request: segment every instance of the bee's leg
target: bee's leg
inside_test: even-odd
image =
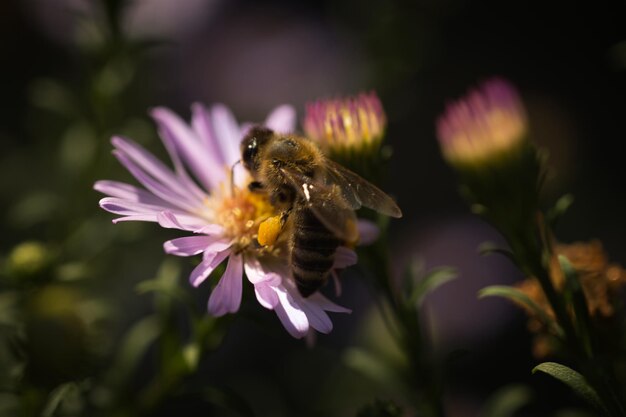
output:
[[[270,202],[274,207],[288,211],[293,206],[295,198],[296,197],[295,192],[291,187],[282,186],[273,190],[270,194]]]

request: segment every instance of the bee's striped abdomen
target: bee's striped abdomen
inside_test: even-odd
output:
[[[291,258],[291,266],[294,278],[301,294],[306,297],[318,290],[325,282],[334,262],[335,252],[340,243],[339,239],[323,225],[309,209],[300,209],[295,214]]]

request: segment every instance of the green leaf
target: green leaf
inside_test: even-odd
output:
[[[34,80],[29,86],[29,98],[31,103],[35,106],[65,117],[72,118],[76,116],[77,109],[75,98],[70,89],[56,80],[43,78]]]
[[[75,383],[71,382],[60,385],[53,390],[49,395],[43,410],[40,417],[52,417],[59,406],[64,399],[66,395],[70,393],[71,390],[76,389]]]
[[[189,299],[188,294],[182,289],[178,287],[170,287],[165,285],[161,282],[157,280],[146,280],[138,283],[135,287],[137,292],[142,295],[147,293],[154,292],[180,302],[187,302]]]
[[[557,323],[529,297],[521,291],[511,286],[499,285],[492,285],[484,288],[478,292],[478,297],[481,298],[494,296],[508,299],[516,303],[522,304],[526,306],[534,313],[538,316],[540,320],[555,332],[559,337],[563,337],[563,331]]]
[[[154,342],[161,333],[159,322],[157,316],[149,316],[139,321],[130,328],[123,338],[121,346],[117,354],[117,356],[108,376],[111,381],[110,385],[118,386],[128,380],[146,351]]]
[[[554,225],[569,208],[573,204],[574,200],[573,195],[569,194],[565,194],[557,200],[554,206],[547,212],[546,217],[547,222],[551,225]]]
[[[529,403],[532,398],[532,392],[528,387],[521,385],[514,385],[506,387],[500,389],[490,397],[485,405],[481,414],[481,417],[510,417],[522,407]]]
[[[478,250],[480,255],[486,255],[497,254],[502,255],[509,259],[515,264],[517,263],[515,256],[511,250],[497,246],[494,242],[484,242],[479,246]]]
[[[479,204],[475,203],[477,204],[472,204],[470,207],[471,212],[474,214],[481,216],[481,215],[485,215],[486,212],[487,214],[487,208],[483,205]]]
[[[135,76],[136,69],[131,61],[123,57],[117,57],[108,62],[95,76],[93,86],[95,93],[104,98],[110,98],[120,95],[128,86]]]
[[[566,285],[569,291],[574,292],[578,292],[582,290],[581,284],[578,278],[578,274],[571,263],[568,258],[563,255],[559,255],[558,258],[561,269],[563,272],[565,277]]]
[[[545,362],[536,366],[532,371],[532,373],[541,372],[551,376],[565,384],[579,396],[599,411],[608,414],[607,410],[605,407],[596,391],[590,386],[584,376],[572,369],[564,365],[553,362]]]
[[[393,368],[382,358],[367,350],[359,348],[349,348],[344,354],[344,361],[347,366],[368,377],[373,381],[377,381],[382,385],[393,387],[398,385],[399,377]]]
[[[177,301],[185,305],[192,307],[194,304],[188,293],[179,286],[180,267],[179,263],[170,259],[165,259],[162,263],[154,279],[142,281],[136,285],[136,289],[139,294],[143,294],[152,292],[165,297],[157,298],[157,309],[160,311],[167,311],[171,306],[171,300]]]
[[[407,299],[411,298],[409,295],[413,292],[416,283],[424,274],[424,269],[425,267],[423,259],[417,257],[413,257],[408,264],[405,271],[404,278],[402,282],[403,286],[402,287],[403,294],[407,294]]]
[[[578,273],[568,259],[564,255],[559,255],[558,258],[560,265],[565,277],[565,291],[574,308],[576,322],[576,326],[582,340],[584,347],[590,356],[592,353],[591,326],[587,300],[580,281]]]
[[[419,307],[421,305],[426,295],[435,290],[442,285],[456,278],[457,274],[456,269],[449,267],[439,267],[431,270],[417,282],[409,298],[409,304],[413,306],[416,302]]]
[[[573,204],[574,200],[574,196],[570,194],[566,194],[559,198],[559,199],[555,205],[554,210],[559,213],[563,213]]]

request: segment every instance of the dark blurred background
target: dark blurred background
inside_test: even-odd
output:
[[[558,238],[565,242],[600,238],[612,260],[625,265],[626,166],[622,163],[626,126],[626,2],[613,2],[385,1],[335,0],[331,1],[147,0],[98,2],[83,0],[12,0],[0,2],[0,235],[0,248],[6,261],[14,247],[25,241],[38,241],[54,256],[55,274],[68,282],[81,281],[81,291],[106,300],[112,313],[110,344],[151,307],[150,298],[136,294],[135,283],[155,276],[164,257],[161,241],[179,235],[150,224],[110,224],[111,215],[99,210],[92,182],[104,178],[131,181],[110,155],[109,136],[124,132],[159,155],[164,154],[146,110],[163,104],[187,118],[193,101],[228,104],[240,121],[261,121],[277,104],[292,103],[301,121],[305,102],[375,90],[381,98],[389,119],[387,139],[394,151],[385,189],[396,197],[406,216],[391,225],[392,248],[398,273],[412,256],[422,257],[428,266],[451,265],[459,269],[460,278],[436,291],[427,306],[437,348],[445,352],[463,349],[449,365],[447,399],[450,415],[477,415],[482,405],[497,388],[516,383],[530,384],[536,398],[528,414],[550,413],[576,401],[557,384],[529,374],[534,363],[523,314],[503,301],[476,299],[476,290],[490,283],[512,283],[521,278],[505,259],[479,256],[476,249],[484,240],[498,240],[493,230],[472,216],[457,192],[455,177],[440,157],[433,124],[448,100],[464,95],[469,87],[495,74],[505,77],[519,88],[528,110],[533,140],[549,151],[552,171],[545,195],[547,204],[568,191],[576,200],[558,228]],[[335,331],[319,337],[314,351],[285,334],[275,318],[250,301],[233,320],[222,345],[204,361],[196,378],[230,387],[250,403],[258,415],[349,415],[375,397],[395,399],[393,387],[383,387],[360,377],[340,360],[350,347],[379,333],[372,317],[372,295],[355,270],[348,273],[341,303],[354,310],[350,316],[334,315]],[[176,412],[195,415],[201,404],[174,401],[158,415]],[[197,293],[199,306],[205,303],[207,291]],[[192,265],[182,262],[184,278]]]

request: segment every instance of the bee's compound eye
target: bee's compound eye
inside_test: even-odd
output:
[[[256,138],[252,137],[244,147],[242,156],[243,160],[244,166],[249,169],[253,166],[254,158],[256,157],[258,150],[258,143]]]

